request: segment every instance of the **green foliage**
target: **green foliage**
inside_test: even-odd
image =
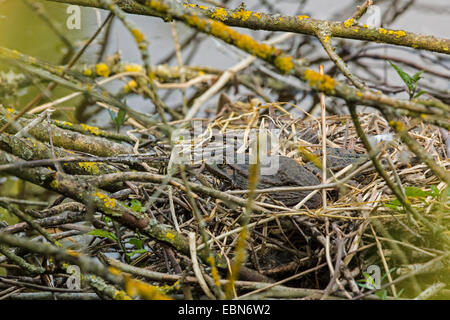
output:
[[[422,90],[416,93],[417,89],[417,85],[418,81],[422,78],[421,76],[424,71],[422,70],[411,76],[404,71],[399,67],[392,62],[390,60],[389,62],[406,85],[407,86],[410,99],[417,98],[426,93],[427,92]]]
[[[430,196],[437,196],[433,190],[429,191],[425,191],[417,187],[405,187],[405,193],[407,197],[416,198],[424,198]]]
[[[133,245],[135,247],[139,249],[143,249],[143,244],[144,244],[142,240],[137,238],[132,238],[130,239],[129,239],[128,243]]]
[[[129,202],[128,206],[131,210],[135,212],[139,212],[139,213],[146,209],[144,209],[142,206],[142,204],[139,200],[135,199],[133,199]]]
[[[101,220],[106,224],[110,224],[112,221],[113,220],[109,217],[105,215],[102,215],[102,219]]]
[[[144,249],[137,249],[139,250],[135,250],[131,252],[127,252],[126,255],[131,258],[132,257],[137,254],[142,254],[146,253],[146,250]]]
[[[117,132],[121,131],[120,130],[120,129],[127,119],[125,111],[121,109],[116,113],[109,109],[108,110],[108,111],[114,125],[115,125]]]
[[[126,253],[129,258],[130,256],[130,258],[137,254],[141,254],[146,253],[146,250],[144,248],[144,244],[143,240],[136,238],[130,238],[128,241],[128,243],[133,245],[133,246],[138,249],[128,253]]]
[[[364,279],[361,279],[357,280],[357,285],[363,288],[368,290],[372,290],[376,288],[376,283],[373,277],[369,274],[365,272],[363,272]],[[384,290],[377,290],[377,291],[373,293],[380,298],[382,300],[386,300],[386,299],[388,295],[388,290],[386,289],[382,289]],[[395,271],[396,267],[393,267],[381,277],[381,286],[385,281],[387,277],[387,276]],[[404,288],[397,293],[397,297],[400,297],[403,292],[404,292]]]
[[[425,202],[425,198],[430,197],[438,201],[442,193],[445,192],[445,188],[441,193],[436,185],[431,185],[429,191],[413,186],[409,186],[404,188],[406,196],[409,198],[413,198]],[[398,199],[394,199],[383,205],[384,206],[397,211],[402,211],[403,207],[401,203]],[[450,197],[450,190],[449,188],[448,193]]]
[[[110,240],[117,241],[117,238],[115,234],[111,232],[105,230],[99,229],[95,229],[91,231],[87,234],[92,235],[98,237],[112,239]]]

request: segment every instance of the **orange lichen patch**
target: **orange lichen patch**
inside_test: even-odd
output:
[[[116,200],[100,192],[97,192],[93,195],[95,196],[102,200],[103,200],[105,207],[110,208],[114,208],[116,205]]]
[[[331,37],[330,39],[330,36],[325,36],[323,41],[326,43],[330,41]]]
[[[359,30],[358,28],[353,28],[352,30],[357,33]]]
[[[210,9],[206,6],[200,5],[197,7],[203,10],[207,10]]]
[[[301,21],[302,20],[311,18],[307,15],[300,15],[296,17],[298,18],[297,19]]]
[[[78,165],[80,167],[86,171],[88,173],[94,175],[98,175],[100,174],[100,170],[98,166],[101,163],[95,162],[79,162]]]
[[[5,109],[10,113],[14,113],[15,111],[16,110],[10,107],[9,107]]]
[[[363,28],[367,28],[366,29],[370,27],[366,24],[365,25],[364,23]]]
[[[228,15],[227,11],[224,9],[219,7],[215,9],[211,16],[213,18],[221,20],[221,21],[225,21],[227,19]]]
[[[291,56],[279,56],[274,59],[274,63],[276,67],[286,74],[290,72],[294,67],[293,61]]]
[[[254,12],[253,15],[254,16],[258,19],[261,19],[262,15],[260,13],[256,12]]]
[[[92,71],[90,68],[86,68],[83,72],[84,75],[87,76],[91,76],[93,72]]]
[[[172,300],[170,297],[161,292],[157,286],[150,285],[141,281],[133,279],[128,276],[124,276],[125,284],[125,289],[129,296],[139,296],[145,299],[152,300]]]
[[[331,77],[327,75],[322,75],[319,73],[311,69],[307,69],[304,74],[305,79],[307,80],[310,86],[319,90],[327,93],[331,93],[334,91],[335,85],[335,80]]]
[[[95,135],[100,135],[101,133],[100,129],[98,127],[90,126],[85,124],[81,124],[81,127],[85,130]]]
[[[356,91],[356,95],[361,98],[363,95],[359,90],[357,93]]]
[[[131,31],[131,32],[137,43],[142,43],[140,42],[144,41],[145,37],[140,31],[139,29],[135,28],[134,27]]]
[[[96,74],[100,76],[107,77],[109,76],[110,72],[109,66],[104,63],[101,63],[96,65]]]
[[[137,87],[137,82],[134,80],[129,81],[126,85],[125,83],[124,90],[127,94],[128,93],[132,91]]]
[[[352,18],[349,19],[344,22],[344,27],[346,28],[350,28],[354,23],[354,19]]]
[[[187,3],[186,3],[183,5],[187,8],[191,7],[189,8],[194,8],[197,6],[195,4]]]
[[[233,13],[232,16],[234,18],[239,19],[243,21],[246,21],[252,14],[252,12],[247,10],[242,10],[242,9],[238,11]]]
[[[444,52],[445,51],[449,51],[449,48],[447,47],[443,47]]]

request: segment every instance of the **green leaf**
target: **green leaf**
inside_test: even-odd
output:
[[[431,192],[433,197],[438,197],[440,194],[440,192],[436,185],[432,185],[430,186]]]
[[[385,207],[395,210],[401,210],[403,207],[401,203],[398,199],[393,199],[395,200],[392,200],[388,203],[384,204]]]
[[[389,274],[390,274],[396,270],[396,267],[391,268],[387,273],[386,273],[381,277],[381,281],[383,281],[388,275]]]
[[[131,244],[138,249],[143,249],[143,241],[140,239],[134,238],[130,238],[132,239],[129,239],[128,243]]]
[[[427,92],[423,90],[419,91],[414,97],[415,98],[417,98],[423,95],[424,94],[428,93]]]
[[[107,109],[110,116],[113,122],[115,122],[116,116],[116,115],[112,110],[108,109]]]
[[[414,83],[417,83],[420,79],[424,78],[422,77],[421,76],[424,71],[425,70],[422,70],[413,75],[412,79]]]
[[[394,69],[395,69],[397,73],[406,85],[407,86],[410,93],[413,91],[414,87],[414,83],[415,83],[413,78],[405,72],[399,67],[392,62],[390,60],[389,62]]]
[[[131,257],[135,255],[136,254],[142,254],[146,253],[146,250],[144,249],[138,249],[140,250],[136,250],[130,253],[126,253],[127,256]]]
[[[433,194],[432,191],[425,191],[417,187],[405,187],[405,192],[406,196],[414,198],[423,198],[434,195]]]
[[[385,207],[395,210],[400,210],[401,208],[401,207],[394,205],[388,204],[384,204],[384,208]]]
[[[115,234],[105,230],[99,229],[95,229],[91,231],[87,234],[92,235],[98,237],[112,239],[110,240],[117,241],[117,238]]]
[[[358,286],[368,290],[372,290],[373,288],[373,287],[366,285],[368,284],[362,283],[357,283]],[[364,279],[363,281],[365,281]]]
[[[397,199],[395,199],[391,201],[390,200],[389,204],[397,206],[402,206],[401,202]]]
[[[119,127],[123,124],[125,123],[126,119],[126,112],[124,111],[125,110],[119,109],[118,113],[117,113],[115,121],[116,123]]]
[[[121,109],[116,113],[115,114],[112,110],[108,109],[108,112],[117,131],[120,131],[121,126],[124,124],[127,119],[126,115],[126,111],[125,111]]]
[[[136,199],[132,199],[129,206],[132,211],[137,212],[141,212],[143,208],[142,209],[142,205],[140,201]]]
[[[375,296],[376,295],[382,300],[386,300],[387,296],[387,290],[381,290],[383,291],[379,291],[375,292]]]

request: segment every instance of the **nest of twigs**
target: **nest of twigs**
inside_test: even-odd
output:
[[[153,173],[168,173],[178,179],[168,187],[167,181],[151,182],[128,181],[122,185],[114,185],[111,198],[128,204],[131,208],[153,219],[152,225],[170,226],[167,232],[155,240],[138,231],[119,226],[98,212],[90,212],[91,222],[95,227],[77,224],[66,224],[80,218],[60,217],[75,211],[90,210],[80,203],[67,201],[61,204],[62,198],[45,210],[27,210],[37,218],[55,216],[52,230],[66,247],[82,248],[92,256],[98,256],[106,263],[156,285],[179,283],[191,286],[193,297],[220,295],[223,291],[240,298],[353,298],[357,297],[374,298],[375,287],[367,275],[375,265],[384,276],[382,291],[385,297],[398,297],[404,288],[407,296],[417,296],[424,284],[433,284],[446,267],[441,261],[447,249],[445,242],[439,240],[445,232],[432,233],[423,221],[406,210],[394,195],[370,159],[364,157],[357,163],[329,173],[327,183],[333,184],[326,191],[326,203],[313,210],[303,205],[287,206],[271,199],[271,192],[256,193],[248,201],[248,192],[229,189],[225,182],[205,170],[204,161],[193,161],[186,166],[179,167],[168,161],[172,149],[167,142],[145,141],[148,129],[129,131],[128,142],[137,141],[134,152],[154,153],[154,160],[137,165],[116,164],[115,169],[125,173],[132,168]],[[293,158],[303,166],[312,160],[306,156],[322,149],[320,118],[309,117],[302,120],[284,104],[263,105],[256,100],[249,103],[222,103],[214,119],[210,121],[188,141],[177,142],[178,146],[198,146],[202,149],[218,149],[212,131],[223,133],[240,132],[244,138],[240,150],[245,153],[252,142],[246,133],[251,129],[276,130],[280,142],[272,153]],[[386,120],[376,113],[360,114],[360,121],[386,174],[400,188],[418,214],[432,223],[447,228],[449,215],[446,186],[413,154],[395,136]],[[363,156],[367,152],[349,116],[331,116],[326,119],[326,146],[352,151]],[[436,127],[404,118],[403,124],[440,167],[448,168],[450,164],[444,138]],[[205,250],[205,241],[215,261],[199,263],[193,253]],[[7,227],[9,232],[16,233],[26,229],[25,222]],[[181,236],[192,235],[189,241],[185,236],[187,244],[172,241],[174,231]],[[181,290],[179,285],[166,287],[165,291],[175,294]],[[191,256],[179,248],[191,247]],[[100,285],[91,279],[91,285],[100,290]],[[322,193],[322,189],[311,188],[310,192]],[[426,274],[424,280],[416,277],[421,274]],[[134,138],[139,132],[144,139]],[[233,290],[226,289],[233,282]],[[137,268],[130,270],[127,263]]]
[[[263,209],[258,212],[252,211],[246,224],[248,235],[246,249],[248,258],[244,265],[262,275],[252,280],[274,282],[296,288],[316,289],[310,292],[274,290],[238,291],[245,296],[253,298],[264,296],[293,297],[314,294],[348,298],[362,295],[365,285],[358,285],[364,277],[363,273],[371,265],[376,263],[389,280],[394,278],[390,267],[428,261],[437,250],[445,250],[421,224],[400,205],[384,180],[371,164],[371,160],[367,159],[356,166],[350,165],[328,177],[329,181],[339,184],[334,188],[327,189],[327,205],[313,210],[303,207],[289,207],[270,201],[270,193],[257,194],[253,203]],[[216,130],[225,135],[230,132],[246,132],[254,128],[279,129],[280,148],[271,152],[293,158],[302,165],[308,161],[304,156],[305,150],[312,153],[321,149],[320,120],[312,117],[302,121],[287,110],[284,104],[262,105],[255,101],[249,103],[227,103],[218,110],[216,117],[189,141],[184,141],[185,146],[198,146],[217,150],[218,146],[212,132]],[[449,205],[439,197],[446,185],[433,175],[427,167],[397,139],[386,120],[377,113],[360,114],[362,126],[371,143],[379,148],[378,158],[392,181],[399,185],[418,210],[437,223]],[[225,258],[230,266],[235,258],[244,209],[213,198],[196,194],[197,203],[210,240],[211,248]],[[350,150],[363,155],[366,151],[354,127],[350,116],[331,116],[326,119],[327,129],[326,134],[328,147]],[[438,128],[418,122],[412,123],[405,117],[404,124],[410,129],[410,133],[443,168],[450,165],[444,140]],[[176,219],[182,231],[199,233],[198,225],[184,191],[174,191]],[[190,166],[191,181],[208,185],[224,192],[247,198],[245,193],[228,190],[227,184],[208,173],[200,160]],[[389,294],[396,296],[400,290],[391,285]],[[167,272],[167,267],[160,263],[158,270]],[[167,210],[168,202],[158,209]],[[398,275],[406,271],[397,267]],[[253,278],[244,273],[245,281]]]

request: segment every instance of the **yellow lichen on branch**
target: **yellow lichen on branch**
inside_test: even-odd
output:
[[[255,41],[252,37],[240,33],[227,26],[223,23],[215,20],[202,18],[195,15],[187,15],[183,17],[188,24],[202,31],[210,34],[228,43],[232,44],[245,51],[251,54],[270,62],[274,63],[277,68],[284,73],[289,73],[294,67],[291,57],[284,55],[282,51],[272,46]]]
[[[145,36],[141,33],[139,29],[135,28],[131,30],[131,32],[137,43],[141,43],[145,38]]]
[[[236,11],[238,12],[233,12],[232,17],[238,19],[243,20],[241,21],[246,21],[252,14],[252,12],[251,11],[240,9],[242,10]]]
[[[303,19],[307,19],[311,18],[307,15],[300,15],[296,17],[298,18],[297,19],[300,21],[305,20]]]
[[[116,200],[100,192],[97,192],[93,195],[95,196],[101,200],[103,200],[104,206],[107,208],[114,208],[116,205]]]
[[[109,66],[104,63],[101,63],[96,65],[96,73],[98,76],[107,77],[109,76],[110,72]]]
[[[94,175],[99,175],[100,173],[100,168],[97,166],[101,163],[95,162],[79,162],[78,165],[88,173]]]
[[[128,93],[134,90],[137,86],[137,82],[135,80],[131,80],[124,85],[124,90],[127,94]]]
[[[405,130],[405,127],[403,123],[399,121],[390,121],[389,124],[392,128],[393,127],[396,132],[400,132]]]
[[[210,265],[211,269],[211,275],[217,287],[220,287],[221,284],[220,281],[219,273],[217,267],[215,263],[215,260],[213,256],[209,256],[207,259],[207,261]]]
[[[329,94],[334,92],[335,88],[335,80],[331,77],[327,75],[322,75],[319,73],[311,69],[307,69],[304,73],[304,77],[306,81],[307,80],[309,85],[314,88],[318,90]]]
[[[406,36],[406,32],[402,30],[395,31],[393,30],[388,30],[383,28],[379,28],[378,31],[380,34],[387,35],[393,35],[397,38],[405,37]]]
[[[146,3],[147,6],[156,11],[162,13],[166,13],[168,9],[168,8],[165,4],[160,1],[154,0],[147,0]]]
[[[96,135],[100,135],[101,133],[100,129],[98,127],[90,126],[85,124],[81,124],[81,127],[88,132],[90,132],[92,134]]]
[[[349,28],[354,24],[354,19],[352,18],[349,19],[344,22],[344,27]]]
[[[215,9],[215,10],[212,14],[212,18],[218,19],[224,21],[227,19],[228,14],[226,10],[222,8],[219,7]]]
[[[170,297],[161,292],[161,290],[156,286],[150,285],[144,282],[130,278],[128,275],[124,275],[125,287],[127,293],[131,296],[140,296],[145,299],[150,300],[172,300]]]

